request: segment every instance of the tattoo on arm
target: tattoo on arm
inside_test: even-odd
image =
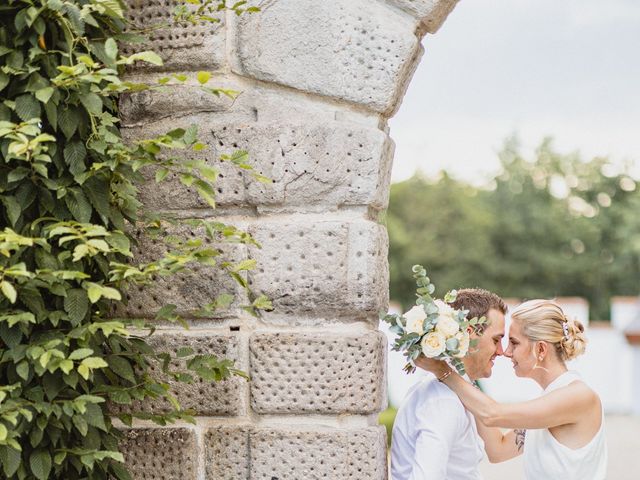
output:
[[[525,442],[526,430],[524,429],[516,429],[514,430],[515,436],[515,443],[517,447],[518,452],[522,452]]]

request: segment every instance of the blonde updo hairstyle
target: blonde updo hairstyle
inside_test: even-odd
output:
[[[538,299],[525,302],[515,308],[511,314],[511,318],[521,326],[524,334],[531,341],[544,341],[552,344],[563,361],[571,360],[584,353],[587,341],[584,332],[584,327],[580,321],[566,317],[560,306],[553,300]]]

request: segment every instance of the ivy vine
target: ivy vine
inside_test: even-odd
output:
[[[135,401],[163,397],[170,400],[174,408],[166,413],[152,414],[133,411],[117,415],[128,426],[136,417],[164,424],[178,419],[193,421],[192,412],[183,410],[170,392],[167,379],[189,383],[200,377],[211,382],[233,375],[244,375],[228,360],[182,348],[175,354],[156,352],[147,341],[155,326],[154,320],[113,318],[107,314],[128,286],[148,284],[156,276],[173,275],[196,263],[217,267],[249,291],[245,273],[256,265],[252,260],[235,263],[220,261],[220,250],[195,239],[173,241],[167,254],[142,265],[132,259],[133,227],[161,233],[169,224],[182,221],[145,212],[138,198],[137,183],[144,181],[143,170],[154,169],[156,182],[165,181],[169,173],[196,190],[215,209],[215,188],[219,171],[200,160],[190,160],[188,152],[205,148],[197,139],[197,128],[177,129],[156,137],[125,144],[118,128],[117,99],[120,94],[161,87],[128,82],[123,75],[125,67],[138,62],[163,63],[158,55],[148,50],[128,56],[119,53],[118,41],[136,42],[135,32],[124,33],[127,24],[124,6],[120,0],[5,0],[0,7],[0,462],[3,479],[130,479],[117,443],[122,433],[114,427],[107,404],[129,405]],[[240,14],[248,10],[241,1],[229,7],[223,0],[187,0],[175,10],[180,21],[215,21],[210,12],[229,8]],[[191,219],[190,225],[200,227],[215,244],[235,243],[256,244],[251,236],[229,224]],[[234,300],[228,292],[201,306],[201,313],[208,315]],[[252,171],[247,152],[237,151],[218,159]],[[267,298],[249,293],[251,304],[243,307],[252,314],[272,307]],[[175,305],[165,305],[155,314],[158,320],[186,323],[175,312]],[[208,87],[211,75],[201,71],[195,75],[202,88],[216,95],[236,95],[232,92]],[[165,378],[152,377],[149,366],[159,361]],[[163,86],[188,80],[184,75],[161,80]],[[181,369],[169,368],[179,358]]]

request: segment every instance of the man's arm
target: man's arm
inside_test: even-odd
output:
[[[450,450],[460,435],[460,416],[465,414],[460,404],[455,399],[444,398],[429,402],[428,412],[421,412],[423,419],[420,423],[419,433],[416,440],[414,466],[412,473],[408,480],[444,480],[446,476]]]

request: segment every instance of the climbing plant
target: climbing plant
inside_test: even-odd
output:
[[[245,273],[256,265],[252,259],[236,263],[220,260],[221,249],[210,246],[230,243],[256,244],[251,236],[229,224],[191,219],[190,226],[200,228],[211,241],[210,245],[199,239],[172,239],[167,253],[143,265],[133,259],[134,230],[144,229],[163,240],[167,226],[182,221],[146,212],[138,199],[138,184],[150,176],[142,173],[148,168],[157,183],[171,177],[196,190],[214,209],[218,170],[203,161],[190,159],[189,152],[207,148],[197,140],[197,128],[177,129],[152,138],[125,143],[118,127],[117,96],[189,80],[181,75],[161,80],[157,86],[127,82],[123,69],[138,62],[162,63],[159,56],[148,50],[125,56],[119,50],[118,41],[134,42],[139,38],[129,30],[121,0],[4,0],[0,6],[0,474],[9,479],[130,479],[117,445],[121,433],[113,424],[107,405],[128,405],[138,400],[168,398],[174,408],[162,414],[131,411],[117,415],[128,426],[137,417],[163,424],[179,419],[191,421],[193,412],[183,410],[170,392],[166,381],[191,382],[200,377],[211,382],[242,373],[228,360],[183,349],[174,354],[156,352],[147,341],[157,320],[187,324],[176,312],[176,305],[164,305],[153,320],[114,318],[114,303],[122,302],[125,289],[149,283],[154,278],[175,274],[196,263],[219,269],[249,291]],[[175,14],[183,21],[215,21],[210,12],[227,8],[243,14],[245,1],[229,6],[218,0],[187,0],[189,7],[179,6]],[[201,307],[200,313],[206,315],[233,302],[231,293],[223,293]],[[247,152],[236,151],[220,159],[252,172]],[[211,75],[203,71],[194,75],[202,88],[215,95],[236,95],[209,86]],[[249,293],[250,304],[243,307],[252,313],[271,307],[267,298]],[[162,365],[163,378],[150,375],[151,364]]]

